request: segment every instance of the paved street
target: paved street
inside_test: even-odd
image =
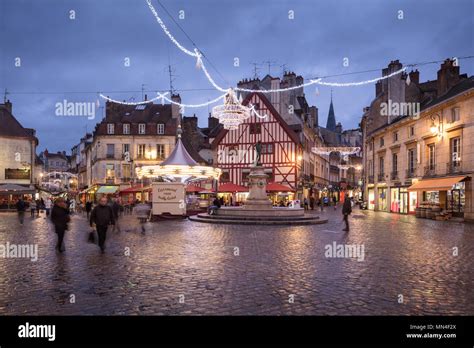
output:
[[[474,315],[474,225],[424,220],[409,216],[355,210],[351,218],[352,230],[348,235],[342,232],[341,214],[328,209],[322,215],[330,220],[328,224],[303,227],[212,225],[187,221],[170,221],[148,225],[145,235],[140,233],[130,218],[122,220],[122,233],[109,233],[107,252],[102,256],[97,246],[86,242],[88,229],[85,217],[74,216],[65,240],[66,250],[62,255],[54,251],[55,234],[46,219],[26,217],[25,225],[20,226],[14,213],[0,214],[0,243],[38,244],[39,256],[37,263],[27,259],[0,259],[0,314],[117,315],[121,314],[144,315],[223,315],[227,314],[244,315],[376,315],[455,314]],[[365,253],[363,262],[353,258],[325,258],[325,246],[334,242],[341,244],[363,244]],[[453,257],[453,247],[458,247],[459,255]],[[75,303],[70,303],[71,294],[75,295]],[[125,256],[126,248],[130,248],[130,256]]]

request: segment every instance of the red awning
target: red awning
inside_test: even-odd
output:
[[[218,186],[218,192],[248,192],[248,188],[238,185],[231,183],[226,183]]]
[[[267,192],[292,192],[295,191],[291,188],[287,186],[283,185],[279,183],[272,182],[267,184],[266,189]]]
[[[199,192],[204,190],[204,189],[195,185],[190,184],[186,186],[186,192],[191,193]]]
[[[120,194],[126,194],[139,192],[150,191],[153,189],[150,187],[146,187],[134,186],[136,187],[131,187],[120,191]]]

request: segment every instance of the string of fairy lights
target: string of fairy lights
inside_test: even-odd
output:
[[[196,59],[196,67],[202,71],[209,82],[217,91],[223,92],[223,94],[212,100],[198,104],[188,104],[177,102],[168,97],[166,93],[157,92],[157,95],[152,99],[136,102],[122,102],[111,98],[100,93],[100,97],[108,101],[120,104],[129,105],[138,105],[151,103],[155,101],[167,102],[185,108],[196,108],[208,106],[224,99],[224,104],[215,106],[212,111],[212,116],[218,118],[225,128],[230,130],[235,129],[246,119],[253,115],[264,119],[267,115],[260,115],[252,104],[246,105],[242,105],[242,98],[235,92],[240,92],[251,93],[255,92],[264,93],[280,93],[311,86],[318,84],[323,86],[338,87],[342,87],[359,86],[380,81],[402,73],[408,68],[404,67],[385,76],[363,81],[339,83],[323,81],[322,78],[311,79],[307,82],[297,85],[284,88],[272,89],[268,90],[264,89],[254,89],[238,87],[231,87],[225,88],[216,83],[203,61],[203,55],[196,47],[192,50],[188,49],[177,40],[169,30],[155,8],[150,0],[145,0],[150,11],[165,34],[174,45],[182,52],[187,55]]]

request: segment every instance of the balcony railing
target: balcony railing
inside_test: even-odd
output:
[[[415,177],[415,168],[408,168],[406,171],[406,178],[411,178]]]
[[[429,165],[424,167],[424,176],[435,176],[436,174],[436,165]]]
[[[368,178],[368,183],[373,184],[374,182],[374,175],[369,175]]]
[[[106,154],[106,158],[109,159],[114,159],[115,157],[115,155],[113,154]]]
[[[398,171],[392,171],[391,174],[391,180],[398,180]]]
[[[449,174],[453,174],[462,172],[462,162],[460,161],[454,161],[456,162],[451,162],[447,163],[446,169],[446,173]]]
[[[379,174],[378,174],[377,178],[378,182],[384,182],[385,180],[385,173],[381,173]]]

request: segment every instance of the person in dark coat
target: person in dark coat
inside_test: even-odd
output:
[[[110,206],[112,209],[114,216],[115,223],[114,226],[114,232],[116,228],[119,231],[117,232],[121,232],[120,227],[118,221],[120,213],[120,212],[122,208],[121,204],[119,203],[117,198],[114,198],[110,204]]]
[[[68,228],[68,224],[70,220],[69,211],[66,203],[63,198],[58,198],[54,204],[51,214],[51,221],[54,223],[55,231],[58,236],[57,242],[56,249],[60,252],[64,251],[63,243],[65,232]]]
[[[85,205],[85,207],[87,215],[87,219],[91,218],[90,217],[90,213],[92,210],[92,202],[88,201],[87,201]]]
[[[347,196],[346,196],[343,204],[342,211],[343,216],[346,227],[345,227],[344,231],[349,231],[349,225],[348,218],[352,211],[352,206],[350,198]]]
[[[332,199],[333,201],[334,206],[334,210],[338,209],[337,208],[337,200],[335,194]]]
[[[311,195],[309,201],[310,205],[310,209],[313,210],[314,210],[315,200],[316,199],[312,196]]]
[[[111,207],[107,203],[107,197],[101,197],[98,204],[92,211],[90,217],[90,224],[91,228],[95,223],[98,236],[99,246],[103,254],[105,250],[106,232],[109,225],[115,225],[115,220],[113,211]]]
[[[16,204],[16,207],[18,215],[19,220],[21,225],[23,225],[24,221],[24,217],[25,213],[27,207],[25,201],[21,198],[20,197]]]

